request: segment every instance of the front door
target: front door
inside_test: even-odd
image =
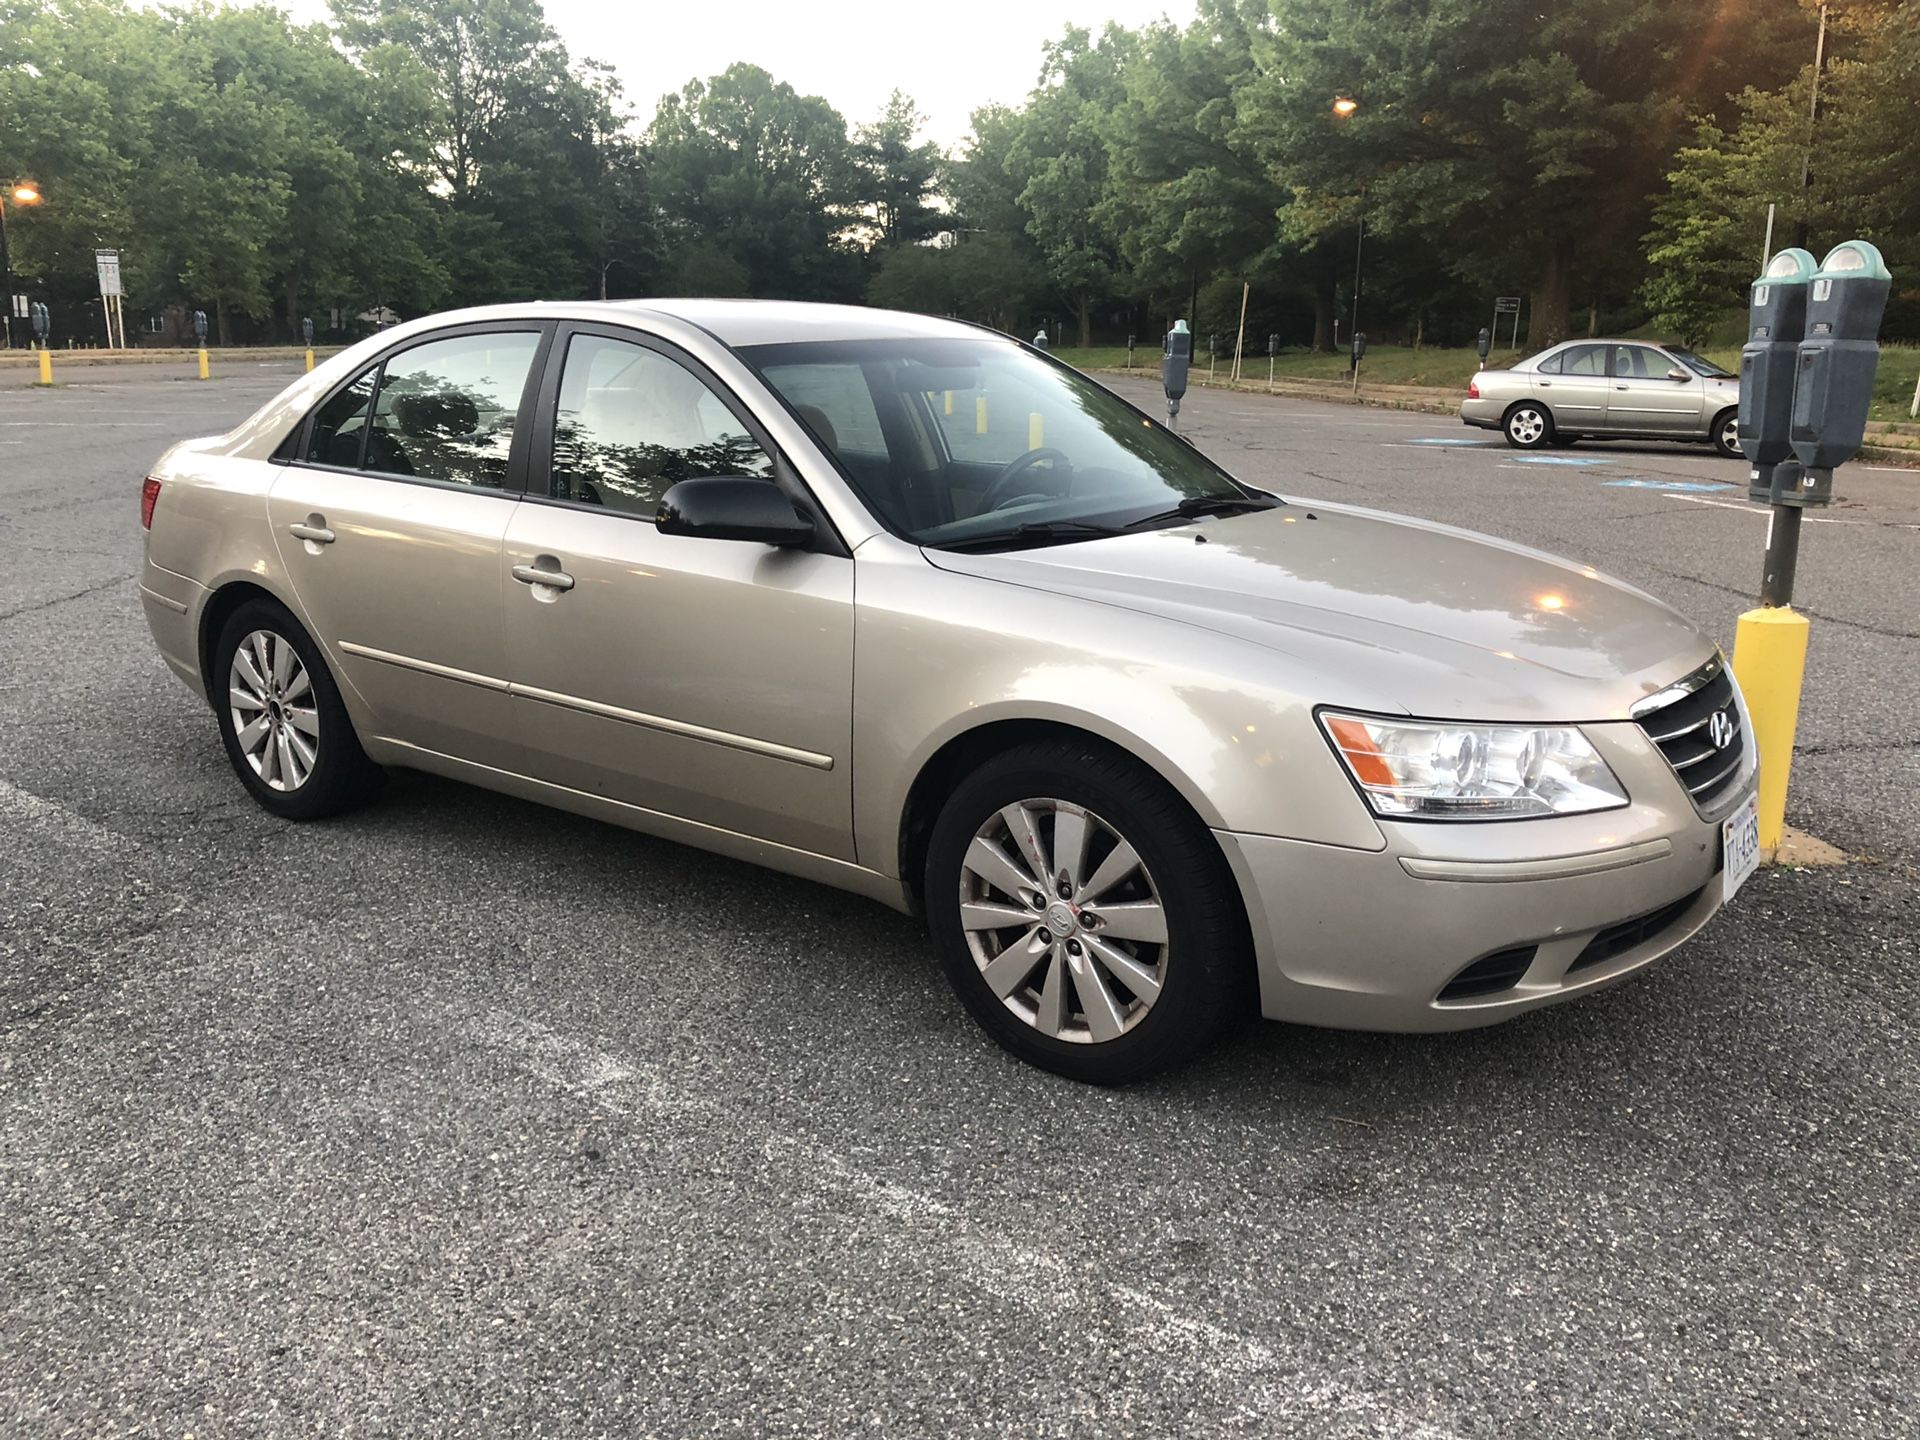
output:
[[[1611,387],[1607,414],[1608,428],[1618,432],[1653,435],[1694,435],[1700,430],[1705,380],[1650,346],[1626,344],[1611,346]],[[1671,378],[1674,371],[1682,371],[1684,379]]]
[[[517,724],[535,777],[691,821],[835,858],[851,859],[851,729],[854,563],[845,554],[661,534],[652,521],[662,494],[676,480],[709,475],[754,475],[776,484],[772,450],[738,402],[686,356],[628,333],[582,328],[563,334],[547,371],[526,500],[512,516],[504,544],[506,638]]]
[[[518,500],[514,442],[543,333],[534,330],[467,332],[425,340],[392,354],[330,396],[313,415],[296,459],[280,468],[266,500],[273,536],[293,594],[334,673],[359,699],[372,735],[509,769],[518,756],[504,677],[502,542]]]

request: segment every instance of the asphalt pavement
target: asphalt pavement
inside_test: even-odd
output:
[[[158,661],[137,605],[139,478],[171,439],[226,428],[286,381],[279,365],[195,380],[132,374],[0,398],[0,1435],[386,1435],[1905,1436],[1920,1428],[1920,1026],[1920,662],[1920,475],[1844,470],[1841,503],[1807,527],[1799,590],[1816,626],[1792,819],[1864,859],[1840,870],[1763,872],[1698,940],[1630,985],[1473,1035],[1393,1038],[1250,1024],[1193,1069],[1118,1093],[1085,1089],[1018,1065],[985,1041],[948,993],[914,922],[852,897],[447,782],[401,775],[373,808],[325,825],[288,826],[254,807],[227,768],[210,714]],[[1765,521],[1744,504],[1739,465],[1678,447],[1587,445],[1538,465],[1446,419],[1236,394],[1194,393],[1184,412],[1194,440],[1250,480],[1292,493],[1427,515],[1575,555],[1693,613],[1725,644],[1757,585]]]

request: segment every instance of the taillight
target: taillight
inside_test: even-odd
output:
[[[1478,388],[1477,381],[1470,382],[1467,394],[1467,398],[1476,400],[1480,398],[1480,393]]]
[[[140,508],[141,521],[143,529],[150,529],[152,522],[155,506],[161,490],[161,482],[158,478],[150,476],[144,479],[141,495]]]

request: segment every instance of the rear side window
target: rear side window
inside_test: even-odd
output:
[[[359,466],[366,419],[373,395],[378,368],[377,364],[363,373],[329,399],[315,414],[304,459],[311,463],[346,468]]]
[[[504,486],[513,433],[527,377],[540,342],[538,333],[469,334],[419,345],[391,357],[384,366],[368,432],[362,464],[367,470],[485,488]]]
[[[1535,367],[1537,373],[1558,374],[1562,373],[1562,365],[1567,352],[1561,351],[1546,357],[1539,361]]]
[[[1562,374],[1597,377],[1605,375],[1605,347],[1597,345],[1583,345],[1574,347],[1565,352],[1562,364]]]

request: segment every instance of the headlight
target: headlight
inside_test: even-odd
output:
[[[1384,817],[1460,820],[1521,818],[1598,811],[1625,805],[1628,797],[1610,769],[1578,728],[1466,724],[1353,716],[1323,711],[1320,718],[1336,750],[1377,814]]]

